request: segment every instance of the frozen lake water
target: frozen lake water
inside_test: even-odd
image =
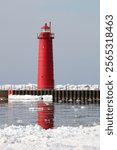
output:
[[[91,126],[95,124],[99,124],[100,120],[100,107],[101,106],[92,104],[88,105],[81,105],[65,104],[61,104],[55,103],[53,104],[54,110],[54,127],[67,126],[77,127],[80,125],[87,126]],[[0,125],[6,124],[9,125],[15,124],[13,125],[27,125],[31,124],[33,125],[37,124],[38,120],[38,111],[37,102],[32,102],[24,103],[16,102],[18,103],[12,102],[14,103],[6,103],[0,104]]]
[[[55,103],[47,106],[48,110],[53,110],[53,115],[51,115],[53,118],[53,129],[47,129],[49,130],[42,129],[39,125],[38,126],[40,113],[42,109],[42,104],[40,109],[39,105],[41,105],[37,102],[23,103],[16,102],[18,103],[6,103],[0,104],[0,150],[64,150],[99,150],[100,148],[100,107],[101,106],[92,104],[88,105],[81,105],[63,104],[59,104]]]

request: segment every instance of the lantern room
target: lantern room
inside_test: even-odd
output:
[[[51,27],[48,26],[46,22],[45,24],[42,28],[41,26],[41,32],[51,32]]]

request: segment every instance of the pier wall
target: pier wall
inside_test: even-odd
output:
[[[7,102],[8,100],[8,91],[6,90],[0,90],[0,102]]]
[[[62,102],[67,103],[71,102],[76,103],[99,103],[100,101],[100,91],[98,90],[14,90],[13,93],[13,95],[52,95],[53,97],[53,102]]]
[[[12,90],[12,94],[15,95],[52,95],[53,97],[53,102],[57,102],[70,103],[77,103],[81,104],[94,103],[100,103],[100,91],[98,90]],[[8,99],[8,91],[0,91],[0,98]]]

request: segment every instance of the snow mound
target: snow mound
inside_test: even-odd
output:
[[[39,96],[35,95],[8,95],[8,101],[11,102],[15,102],[19,101],[17,102],[22,101],[28,102],[29,100],[29,102],[32,101],[41,101],[52,102],[52,95],[43,95]]]
[[[36,125],[35,126],[31,125],[25,126],[17,126],[11,125],[13,126],[5,126],[0,128],[0,150],[45,150],[99,150],[100,148],[100,126],[86,127],[81,126],[77,127],[64,127],[64,126],[53,129],[43,130],[40,126]]]

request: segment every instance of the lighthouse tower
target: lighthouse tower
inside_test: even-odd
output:
[[[54,39],[54,35],[55,34],[51,33],[51,24],[50,22],[49,27],[46,22],[45,24],[42,28],[41,26],[41,33],[37,36],[38,42],[38,79],[37,83],[38,89],[53,89],[54,87],[54,79],[53,62],[53,47],[52,40]]]

